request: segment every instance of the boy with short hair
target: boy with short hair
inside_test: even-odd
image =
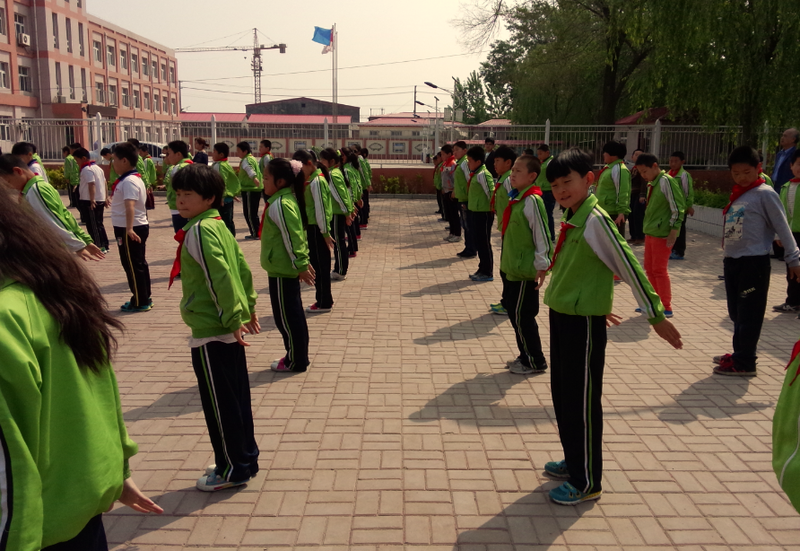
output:
[[[73,156],[79,167],[79,198],[81,211],[87,214],[87,229],[93,240],[104,253],[108,251],[109,243],[104,224],[104,209],[106,205],[107,185],[104,171],[91,160],[89,152],[82,147],[74,151]]]
[[[800,196],[797,192],[800,184],[800,150],[796,150],[790,160],[790,168],[794,177],[781,187],[780,197],[795,243],[800,247]],[[792,278],[790,272],[787,267],[787,295],[784,303],[773,307],[773,311],[784,313],[796,313],[800,311],[800,282]],[[778,241],[778,246],[783,247],[782,242]],[[759,176],[764,177],[763,173]]]
[[[497,217],[498,225],[498,229],[502,236],[503,224],[503,217],[510,200],[509,195],[513,188],[511,181],[511,177],[512,169],[517,158],[516,152],[506,145],[501,145],[495,152],[494,163],[496,172],[499,176],[493,194],[492,205]],[[502,297],[500,303],[490,304],[490,312],[499,315],[508,315]],[[504,286],[506,281],[501,261],[500,275]],[[501,242],[501,258],[502,260],[502,240]]]
[[[240,193],[240,182],[235,172],[228,162],[229,148],[227,144],[221,142],[213,145],[212,156],[213,161],[212,169],[218,173],[222,178],[225,185],[225,189],[222,204],[218,209],[221,217],[227,227],[231,233],[235,237],[236,233],[234,221],[234,201],[240,201],[236,196]]]
[[[257,160],[252,156],[250,143],[243,141],[236,145],[236,154],[240,159],[240,165],[238,173],[245,220],[248,226],[249,234],[244,238],[258,240],[260,223],[258,211],[263,190],[262,173]]]
[[[643,230],[645,237],[644,265],[649,281],[658,294],[665,309],[664,315],[668,318],[673,317],[671,283],[668,271],[669,258],[683,221],[684,197],[681,189],[676,180],[669,176],[660,168],[656,156],[644,153],[638,156],[635,166],[647,184],[645,217],[643,223]]]
[[[760,177],[762,166],[758,152],[749,146],[739,146],[729,156],[728,165],[735,183],[728,205],[723,209],[724,217],[723,247],[724,251],[724,276],[729,316],[734,324],[733,353],[714,357],[713,361],[717,364],[713,372],[720,375],[750,377],[756,376],[757,347],[763,323],[769,288],[771,267],[769,253],[775,234],[785,247],[784,256],[790,278],[797,279],[800,275],[800,251],[794,239],[779,197]]]
[[[206,423],[216,460],[197,481],[196,486],[200,491],[211,492],[247,483],[258,471],[258,448],[255,440],[247,366],[243,333],[257,334],[261,331],[255,309],[257,298],[250,269],[238,244],[220,218],[218,210],[225,193],[225,185],[220,175],[206,165],[191,165],[174,174],[172,185],[176,192],[176,204],[181,216],[189,221],[178,233],[179,246],[171,273],[170,286],[176,274],[181,273],[182,298],[180,304],[181,317],[191,330],[189,345]]]
[[[444,217],[448,220],[450,234],[443,240],[452,243],[461,241],[462,228],[460,220],[461,213],[459,204],[454,194],[454,176],[457,166],[453,151],[453,147],[449,144],[445,144],[441,149],[442,157],[441,172]]]
[[[550,498],[558,504],[571,505],[599,498],[602,492],[602,381],[605,361],[606,323],[620,324],[620,318],[611,313],[614,291],[613,275],[617,274],[630,285],[634,296],[658,334],[676,348],[681,348],[680,334],[664,316],[661,303],[628,245],[606,212],[598,206],[598,196],[588,194],[594,179],[591,156],[575,147],[562,153],[548,165],[547,176],[555,198],[566,213],[550,267],[553,275],[544,296],[544,303],[550,307],[550,363],[553,403],[565,459],[546,463],[545,473],[568,481],[549,492]]]
[[[27,142],[17,142],[12,147],[11,154],[18,156],[26,163],[29,169],[34,175],[38,176],[47,183],[50,183],[43,165],[40,159],[36,153],[36,147],[34,144]]]
[[[157,177],[157,169],[146,145],[140,144],[138,147],[138,152],[143,164],[143,170],[142,179],[147,184],[148,188],[153,189],[155,188],[158,180]]]
[[[181,140],[176,140],[169,143],[166,149],[167,153],[165,160],[170,166],[168,174],[168,178],[165,174],[164,182],[166,189],[167,202],[172,218],[173,228],[176,234],[189,221],[181,216],[176,204],[176,194],[171,184],[172,180],[178,171],[194,163],[189,154],[189,148],[187,143]]]
[[[102,260],[106,255],[94,244],[90,236],[85,233],[63,204],[57,190],[39,176],[33,173],[27,163],[19,156],[11,154],[0,155],[0,178],[12,189],[16,191],[47,224],[64,243],[69,250],[77,254],[84,260]]]
[[[541,195],[541,190],[535,184],[542,166],[538,158],[531,156],[521,156],[514,163],[510,178],[513,189],[509,194],[510,202],[503,215],[501,231],[503,238],[501,254],[501,272],[503,276],[503,302],[515,332],[519,355],[507,364],[511,373],[526,375],[544,372],[547,368],[547,362],[544,356],[536,317],[539,312],[539,291],[549,269],[552,250],[552,242],[546,222],[546,211]]]
[[[669,258],[671,260],[683,260],[685,256],[686,242],[686,215],[694,215],[693,203],[694,199],[693,178],[683,167],[685,162],[685,154],[681,151],[677,151],[672,153],[669,159],[669,164],[670,168],[668,175],[673,178],[679,183],[684,199],[684,219],[681,225],[679,234]]]
[[[495,188],[494,181],[484,162],[485,156],[485,150],[479,146],[474,146],[467,151],[467,165],[470,171],[467,183],[468,204],[467,209],[468,223],[479,258],[479,265],[477,271],[469,277],[474,281],[481,282],[493,281],[493,253],[491,245],[491,229],[493,225],[494,217],[491,203]]]
[[[265,139],[260,141],[259,146],[258,152],[260,158],[258,163],[259,169],[263,175],[266,169],[266,165],[274,158],[271,154],[271,140]]]
[[[453,174],[454,186],[453,194],[459,204],[460,222],[464,235],[465,249],[456,255],[463,258],[474,258],[477,254],[472,233],[469,225],[467,181],[469,177],[470,170],[467,161],[467,146],[466,142],[462,140],[453,144],[453,151],[455,158],[456,169]]]
[[[631,179],[630,172],[624,162],[624,158],[627,153],[626,145],[617,141],[609,141],[602,148],[603,161],[606,165],[601,169],[598,179],[595,193],[598,199],[599,206],[605,210],[614,221],[620,234],[624,236],[626,215],[630,213],[630,207]]]
[[[68,146],[62,147],[62,154],[64,158],[64,164],[63,169],[64,175],[68,182],[67,187],[69,202],[68,208],[78,208],[79,204],[79,199],[78,188],[80,184],[79,169],[77,164],[73,156],[73,150]],[[84,224],[86,221],[83,213],[79,210],[81,216],[81,220]]]
[[[537,179],[536,184],[542,191],[542,197],[547,214],[549,232],[552,239],[555,239],[554,216],[554,211],[556,203],[552,193],[550,184],[547,179],[546,174],[547,167],[553,158],[548,144],[540,144],[537,148],[536,155],[541,164],[541,170]]]

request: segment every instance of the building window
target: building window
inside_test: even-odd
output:
[[[116,51],[114,46],[107,46],[107,64],[110,66],[116,66]]]
[[[9,64],[5,62],[0,62],[0,88],[6,89],[10,88],[9,73]]]
[[[142,61],[142,72],[144,76],[149,76],[149,62],[147,58],[143,56]]]
[[[67,17],[65,21],[66,41],[67,53],[73,53],[72,44],[72,33],[71,20]]]
[[[168,98],[165,94],[165,96],[163,96],[163,110],[162,108],[163,113],[168,114],[169,112],[169,107]]]
[[[10,132],[12,120],[11,117],[0,117],[0,140],[11,141],[11,132]]]
[[[143,106],[145,111],[150,111],[150,95],[147,91],[144,94],[144,106]]]
[[[394,137],[401,136],[402,136],[402,131],[392,131],[391,130],[390,135]]]
[[[81,71],[81,82],[82,98],[82,102],[87,102],[86,78],[86,72],[84,68],[82,68]]]
[[[140,94],[139,90],[134,89],[133,94],[133,107],[136,109],[140,109]]]
[[[163,82],[167,82],[167,75],[166,64],[162,63],[161,66],[161,79]]]
[[[157,80],[158,78],[158,64],[156,60],[152,60],[152,74],[153,78]]]
[[[95,61],[98,62],[102,63],[102,46],[100,41],[93,41],[93,48]]]
[[[62,94],[62,87],[61,70],[61,66],[60,62],[55,62],[55,71],[56,93],[60,97]]]
[[[153,103],[153,108],[155,112],[159,112],[160,110],[160,97],[158,93],[154,94]]]
[[[78,30],[79,54],[82,58],[85,54],[84,45],[84,37],[83,24],[78,22]]]
[[[122,89],[122,105],[125,107],[130,107],[129,94],[129,90],[126,84],[123,84]]]
[[[15,27],[15,31],[17,36],[22,34],[26,34],[25,18],[22,14],[16,13],[14,15]]]
[[[82,0],[77,0],[77,7],[80,8],[82,7]]]
[[[171,100],[171,113],[173,114],[177,114],[177,107],[176,100],[177,99],[173,98]]]
[[[32,92],[31,83],[31,75],[30,68],[21,66],[18,67],[19,79],[19,87],[21,91],[26,92]]]
[[[175,84],[176,80],[175,79],[175,69],[174,67],[170,67],[169,71],[170,73],[170,82],[174,84]]]
[[[121,50],[120,53],[120,67],[122,71],[127,71],[128,67],[127,58],[127,52]]]
[[[131,54],[131,66],[132,72],[137,73],[139,72],[138,54]]]
[[[52,13],[53,40],[53,44],[55,49],[59,49],[59,42],[58,21],[58,17],[56,13]]]
[[[369,131],[369,135],[372,136],[379,136],[381,132],[372,130],[373,131]]]
[[[7,34],[6,27],[6,13],[5,8],[0,8],[0,34],[4,36]]]
[[[108,88],[108,101],[109,105],[116,106],[117,104],[117,86],[115,85],[109,85]]]
[[[74,67],[70,65],[68,68],[69,95],[70,99],[76,99],[75,90],[75,82]]]
[[[105,104],[104,90],[104,86],[102,82],[97,82],[95,85],[95,92],[96,102],[99,104]]]
[[[411,134],[413,136],[420,136],[420,131],[412,131]]]

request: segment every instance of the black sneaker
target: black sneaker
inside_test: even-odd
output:
[[[796,313],[800,312],[800,306],[792,306],[788,303],[784,303],[773,307],[773,311],[781,313]]]
[[[477,256],[477,253],[471,253],[465,250],[458,253],[456,255],[462,258],[473,258]]]

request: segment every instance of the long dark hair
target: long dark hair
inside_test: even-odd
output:
[[[325,148],[320,153],[320,157],[328,162],[333,161],[337,165],[341,163],[341,157],[340,153],[336,150],[332,148]]]
[[[118,344],[112,332],[122,330],[123,324],[106,312],[107,304],[92,276],[82,267],[74,254],[70,253],[59,238],[26,203],[20,204],[5,190],[0,189],[0,281],[7,278],[18,282],[28,287],[61,327],[60,337],[72,351],[79,367],[97,372],[108,365]]]
[[[267,169],[269,173],[273,178],[278,189],[282,189],[282,187],[278,187],[278,181],[282,179],[285,183],[284,187],[291,187],[297,201],[300,211],[303,227],[307,227],[308,222],[305,204],[305,176],[301,169],[296,176],[289,160],[282,158],[276,158],[267,163]]]
[[[304,165],[311,161],[314,163],[314,166],[321,170],[322,173],[326,180],[330,179],[327,167],[321,163],[316,160],[316,156],[313,151],[305,149],[300,149],[295,151],[292,158],[299,161]]]

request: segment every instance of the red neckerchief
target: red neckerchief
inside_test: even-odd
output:
[[[536,195],[542,196],[542,192],[540,187],[533,185],[521,196],[516,197],[510,200],[508,205],[503,214],[502,227],[502,233],[503,237],[506,232],[510,219],[512,206],[522,201],[527,197],[535,194]]]
[[[441,165],[440,171],[444,171],[445,169],[450,167],[454,165],[455,163],[455,159],[454,155],[450,155]]]
[[[676,170],[672,170],[672,168],[668,173],[669,176],[674,178],[674,176],[675,178],[680,170],[681,169]]]
[[[90,160],[80,165],[79,172],[81,171],[88,166],[91,166],[96,164],[95,161]]]
[[[649,205],[649,201],[654,187],[655,187],[654,183],[655,181],[651,182],[648,182],[647,185],[648,187],[646,199],[646,205]]]
[[[112,186],[111,195],[113,196],[115,192],[115,190],[118,184],[123,180],[129,176],[133,175],[134,176],[141,177],[141,176],[136,170],[132,170],[118,177],[115,181]]]
[[[800,178],[792,178],[794,179],[790,179],[789,182],[796,183],[800,183]]]
[[[550,266],[548,267],[548,271],[552,270],[566,237],[567,231],[572,228],[577,227],[567,222],[561,222],[561,229],[559,237],[553,256]]]
[[[785,368],[788,369],[789,365],[793,362],[800,352],[800,341],[797,341],[794,346],[792,352],[791,357]],[[793,384],[800,374],[800,366],[798,366],[798,369],[789,385],[790,386]]]
[[[597,181],[599,182],[600,177],[603,173],[605,171],[609,168],[609,165],[605,165],[600,171],[598,175]]]
[[[226,158],[220,159],[219,161],[215,161],[219,163],[224,162],[228,162],[228,157],[224,157]]]
[[[723,210],[723,214],[727,213],[733,203],[746,192],[765,183],[765,181],[763,178],[759,178],[754,182],[746,186],[742,186],[738,184],[735,185],[730,195],[729,202]]]
[[[181,253],[186,234],[185,229],[181,229],[175,234],[174,238],[179,244],[174,262],[170,274],[168,289],[170,289],[174,279],[181,273]],[[220,216],[212,218],[216,220],[221,220]]]
[[[269,201],[265,201],[265,207],[263,212],[261,221],[259,227],[258,233],[258,237],[260,240],[262,234],[264,222],[267,215],[268,209],[270,205]]]

